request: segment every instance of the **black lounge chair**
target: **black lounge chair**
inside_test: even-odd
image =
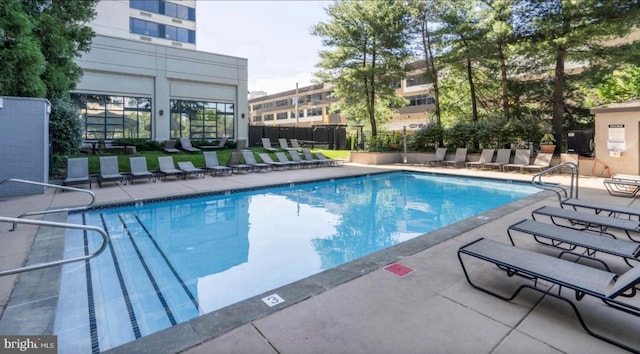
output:
[[[192,144],[189,138],[180,138],[181,145],[181,149],[190,152],[200,152],[201,150],[192,146]]]
[[[447,148],[438,148],[436,151],[434,159],[425,161],[424,166],[440,166],[441,164],[445,159]]]
[[[158,173],[162,175],[164,182],[167,176],[173,176],[186,178],[186,175],[184,171],[175,168],[174,162],[172,156],[164,156],[158,157],[159,169]]]
[[[577,211],[584,209],[592,210],[596,214],[606,214],[614,217],[623,216],[623,215],[629,218],[634,217],[638,218],[640,221],[640,208],[635,208],[635,207],[611,204],[574,198],[563,200],[560,202],[561,208],[570,207]]]
[[[232,174],[233,169],[227,166],[223,166],[219,164],[219,162],[216,151],[205,151],[203,153],[205,161],[205,165],[204,169],[209,171],[213,177],[219,173]]]
[[[83,157],[81,158],[69,158],[67,161],[67,176],[63,182],[63,186],[67,186],[73,184],[81,184],[88,183],[90,190],[92,186],[90,174],[89,176],[88,158]]]
[[[102,183],[110,181],[118,182],[122,182],[124,180],[124,176],[119,172],[118,161],[117,156],[104,156],[99,158],[100,168],[100,173],[98,176],[98,183],[99,187],[102,187]]]
[[[630,240],[635,241],[631,234],[640,232],[640,224],[636,221],[622,219],[601,215],[597,215],[590,213],[586,213],[573,210],[554,207],[545,206],[532,211],[532,218],[536,221],[536,215],[548,216],[555,225],[579,228],[583,230],[590,230],[609,235],[615,238],[615,235],[607,231],[609,229],[615,229],[624,232]],[[570,225],[559,224],[556,219],[563,219],[570,223]]]
[[[607,271],[611,271],[609,265],[603,260],[596,257],[597,252],[605,253],[617,256],[622,257],[629,266],[633,266],[628,260],[638,261],[640,254],[640,243],[632,241],[622,240],[606,237],[589,232],[578,230],[532,220],[523,220],[510,226],[507,231],[511,244],[515,246],[513,231],[520,233],[531,235],[539,243],[554,247],[561,250],[559,257],[569,254],[576,256],[578,260],[582,258],[586,258],[602,263]],[[580,249],[582,251],[577,253],[576,249]]]
[[[636,353],[640,352],[640,348],[634,348],[608,336],[594,331],[587,324],[576,304],[586,296],[590,296],[600,300],[610,307],[635,316],[640,316],[640,309],[621,299],[634,296],[636,292],[636,286],[640,281],[640,267],[634,267],[620,275],[558,258],[515,247],[507,244],[487,239],[481,238],[459,248],[458,257],[468,283],[475,288],[486,293],[506,301],[510,301],[517,297],[523,289],[531,289],[563,301],[570,305],[583,328],[587,333],[594,337],[629,351]],[[472,281],[469,271],[462,260],[468,256],[494,264],[509,277],[516,275],[521,276],[526,282],[518,286],[512,294],[505,295]],[[556,286],[549,288],[543,281],[551,283]],[[486,274],[486,268],[482,267],[482,272]],[[597,306],[597,302],[593,302],[593,306]],[[557,287],[557,293],[553,291]]]
[[[130,170],[129,179],[133,185],[134,179],[138,179],[145,178],[151,181],[156,182],[156,177],[155,173],[149,171],[148,168],[146,157],[129,157],[130,165]]]
[[[202,177],[200,178],[205,178],[205,170],[201,168],[195,167],[191,161],[180,161],[182,162],[178,162],[178,169],[184,171],[184,176],[185,180],[188,175],[196,175]]]

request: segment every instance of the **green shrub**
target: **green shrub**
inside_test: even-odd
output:
[[[434,151],[435,148],[442,139],[444,130],[441,126],[435,123],[430,123],[410,136],[407,141],[408,147],[411,151]]]

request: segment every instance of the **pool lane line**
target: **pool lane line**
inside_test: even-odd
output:
[[[138,339],[142,337],[131,301],[130,297],[127,290],[116,254],[112,244],[111,239],[109,243],[108,242],[110,252],[113,260],[116,273],[119,283],[124,299],[134,334],[135,338]],[[100,217],[102,222],[103,228],[107,234],[111,237],[103,214],[101,212]]]
[[[173,327],[177,322],[163,295],[161,290],[158,285],[153,274],[149,268],[140,251],[134,239],[121,214],[118,214],[118,217],[122,224],[126,233],[128,236],[139,260],[145,271],[155,291],[158,298],[161,303],[170,322]]]
[[[100,353],[95,310],[95,306],[92,281],[90,258],[85,261],[85,271],[88,302],[89,322],[89,327],[90,333],[92,354],[96,354]],[[84,255],[89,255],[89,250],[87,230],[83,230]],[[86,226],[86,214],[82,213],[82,223]]]
[[[199,311],[199,302],[189,289],[185,282],[176,270],[166,255],[162,250],[153,237],[147,228],[139,218],[138,215],[133,215],[139,224],[145,232],[156,248],[159,253],[166,263],[172,273],[176,278],[180,284],[187,295],[190,299],[197,310]]]

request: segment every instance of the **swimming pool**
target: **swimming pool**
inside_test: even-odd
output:
[[[54,326],[61,352],[96,352],[108,349],[234,303],[378,251],[532,194],[539,191],[526,184],[405,172],[396,172],[361,177],[331,180],[162,201],[145,202],[70,215],[70,221],[102,226],[109,232],[111,242],[107,251],[86,264],[65,265],[62,274],[58,310]],[[97,247],[92,235],[73,234],[76,230],[68,232],[65,242],[65,257],[81,255]]]

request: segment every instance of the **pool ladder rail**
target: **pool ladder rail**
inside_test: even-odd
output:
[[[578,198],[578,186],[579,172],[578,165],[572,162],[564,162],[557,165],[553,166],[538,173],[533,176],[531,181],[534,186],[538,188],[554,192],[558,197],[559,201],[563,201],[563,194],[565,199],[570,198]],[[557,171],[561,172],[563,167],[570,170],[571,179],[569,187],[556,184],[551,184],[543,182],[542,177],[549,174]]]
[[[0,277],[8,275],[30,271],[76,262],[88,260],[98,255],[105,250],[109,240],[108,235],[103,229],[98,227],[80,224],[66,223],[37,220],[27,219],[23,218],[27,216],[40,215],[53,213],[85,210],[92,206],[95,201],[95,194],[90,191],[82,189],[40,182],[18,179],[7,179],[0,182],[0,187],[6,183],[10,182],[42,186],[71,191],[76,191],[89,194],[91,196],[91,200],[87,205],[46,210],[23,213],[16,218],[0,216],[0,222],[7,223],[12,223],[13,227],[9,230],[14,232],[17,228],[17,224],[24,224],[69,229],[77,229],[98,232],[102,237],[102,244],[97,250],[90,254],[83,256],[35,264],[2,271],[0,271]]]

